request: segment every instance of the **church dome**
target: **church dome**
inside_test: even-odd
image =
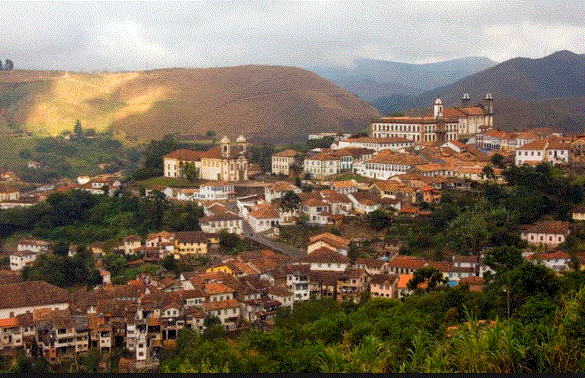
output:
[[[465,93],[462,98],[465,100],[469,100],[470,98],[469,94],[467,93]]]
[[[243,137],[243,135],[241,135],[237,138],[236,142],[239,143],[245,143],[247,142],[246,138]]]
[[[229,138],[226,136],[225,136],[221,139],[220,143],[223,144],[229,144],[230,142]]]
[[[435,102],[435,105],[442,105],[442,102],[440,98],[437,98]]]
[[[487,93],[486,95],[486,99],[493,99],[492,94],[491,93]]]

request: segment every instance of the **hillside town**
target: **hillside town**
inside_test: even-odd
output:
[[[73,259],[82,251],[96,267],[97,283],[87,288],[78,287],[68,290],[43,281],[26,279],[29,270],[62,247],[52,240],[29,236],[16,240],[11,249],[5,249],[7,269],[0,272],[0,352],[7,355],[39,355],[50,364],[60,364],[94,348],[104,355],[116,348],[126,350],[125,366],[132,372],[157,367],[163,349],[173,346],[181,330],[186,329],[201,333],[217,324],[228,333],[251,329],[272,329],[276,314],[306,301],[329,298],[340,303],[364,303],[370,298],[402,299],[431,284],[428,279],[412,285],[416,272],[432,269],[448,287],[465,286],[480,293],[497,272],[486,260],[486,249],[469,249],[447,254],[440,259],[404,254],[404,239],[377,233],[367,226],[375,216],[382,216],[382,229],[394,222],[431,222],[432,209],[441,202],[443,193],[478,193],[477,185],[506,185],[505,167],[533,167],[543,163],[568,169],[580,162],[585,136],[567,136],[542,128],[510,134],[493,127],[493,98],[489,93],[479,107],[470,107],[467,93],[458,107],[444,108],[440,98],[434,104],[433,114],[420,117],[388,117],[372,120],[369,135],[352,135],[327,132],[308,136],[308,141],[330,140],[330,146],[302,151],[284,147],[271,155],[271,170],[265,173],[249,162],[248,141],[241,134],[233,143],[226,135],[207,151],[179,149],[162,156],[163,175],[169,185],[136,185],[119,173],[94,177],[80,176],[73,182],[64,179],[26,193],[11,185],[18,180],[12,172],[3,172],[0,190],[0,209],[30,208],[55,196],[80,191],[94,196],[147,198],[194,205],[203,212],[195,221],[200,230],[174,232],[168,228],[142,235],[132,234],[108,240],[95,240],[83,246],[69,244],[65,255]],[[543,219],[520,225],[516,238],[526,244],[521,255],[525,261],[550,268],[559,274],[571,270],[577,260],[585,264],[585,254],[569,253],[557,248],[568,240],[574,226],[585,219],[585,209],[575,205],[570,221]],[[202,257],[205,262],[190,271],[171,272],[167,269],[138,273],[123,283],[115,282],[106,256],[122,256],[127,267],[187,261]],[[283,235],[284,228],[309,228],[315,232],[299,245]],[[226,234],[248,243],[235,254],[226,249]],[[190,174],[195,186],[172,185],[173,180],[183,180]],[[356,231],[356,224],[366,225],[366,231]]]

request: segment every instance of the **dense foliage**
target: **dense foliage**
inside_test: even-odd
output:
[[[153,195],[145,198],[135,198],[125,192],[113,197],[102,195],[93,195],[84,191],[73,191],[66,194],[57,193],[50,196],[45,202],[29,208],[18,208],[0,211],[0,237],[5,237],[17,232],[29,232],[38,237],[56,241],[62,239],[68,242],[86,244],[98,241],[114,240],[130,234],[145,236],[149,233],[163,230],[174,231],[186,231],[199,230],[198,218],[203,216],[202,209],[193,204],[179,205],[168,202],[161,193],[155,191]]]

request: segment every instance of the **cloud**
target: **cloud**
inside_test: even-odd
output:
[[[563,1],[433,1],[398,0],[394,1],[350,1],[181,2],[0,2],[0,12],[3,16],[3,26],[0,30],[0,57],[12,57],[18,67],[76,69],[137,69],[178,66],[199,67],[250,64],[274,64],[310,67],[329,65],[351,65],[355,58],[363,57],[411,62],[429,62],[466,56],[486,56],[499,61],[521,55],[534,58],[563,48],[582,53],[583,29],[585,25],[585,3]]]

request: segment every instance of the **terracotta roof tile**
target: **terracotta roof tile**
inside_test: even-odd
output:
[[[195,151],[184,149],[180,149],[164,156],[163,158],[174,159],[176,159],[182,161],[198,161],[200,160],[203,153],[200,151]]]

